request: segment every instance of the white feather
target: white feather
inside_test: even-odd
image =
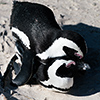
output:
[[[26,36],[25,33],[14,27],[12,27],[12,32],[14,32],[21,40],[26,47],[28,47],[29,50],[30,48],[30,42],[28,36],[27,38],[27,34]]]
[[[49,68],[47,72],[48,72],[48,77],[50,78],[46,81],[40,81],[41,83],[47,86],[52,85],[58,88],[64,89],[68,89],[73,86],[73,78],[66,77],[62,78],[56,75],[56,72],[59,67],[65,63],[66,65],[72,61],[72,60],[67,61],[65,60],[56,60]]]
[[[39,57],[41,57],[39,58],[46,60],[44,59],[51,58],[59,56],[63,56],[66,55],[64,51],[63,52],[63,47],[66,46],[70,48],[74,49],[78,51],[77,53],[83,56],[83,54],[79,47],[72,41],[66,38],[60,37],[59,39],[55,40],[51,46],[45,51],[36,55]]]

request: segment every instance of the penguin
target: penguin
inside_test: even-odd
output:
[[[70,76],[69,71],[72,75],[74,72],[72,69],[76,68],[78,70],[85,70],[89,69],[89,68],[88,64],[85,64],[83,60],[87,51],[87,48],[86,43],[82,36],[75,32],[67,30],[66,31],[61,29],[59,25],[57,23],[54,15],[50,8],[40,4],[27,2],[21,2],[15,1],[13,5],[13,7],[10,21],[10,25],[13,36],[15,38],[16,54],[18,58],[22,64],[21,69],[15,78],[12,82],[13,83],[19,86],[24,84],[27,83],[30,78],[35,74],[37,75],[37,79],[43,86],[52,87],[52,86],[57,89],[55,90],[60,90],[60,89],[65,91],[71,87],[72,87],[73,83],[73,75]],[[63,79],[62,75],[63,77],[63,71],[65,71],[62,66],[70,66],[73,65],[75,66],[73,67],[67,67],[66,71],[68,72],[68,76],[66,72],[65,74]],[[52,73],[53,69],[55,74],[56,75],[52,76]],[[57,70],[60,74],[60,77],[56,72]],[[57,81],[59,84],[60,81],[60,79],[62,83],[57,85]],[[48,76],[47,80],[44,78]],[[29,56],[27,57],[23,56],[25,55]],[[55,84],[54,81],[52,80],[56,80]],[[41,75],[39,76],[42,72],[42,77]],[[24,80],[21,79],[22,76]],[[29,62],[26,61],[29,59]],[[71,71],[68,70],[71,68]],[[60,69],[61,67],[61,71],[59,69]]]
[[[90,67],[86,62],[85,64],[79,55],[78,56],[74,55],[77,53],[75,50],[65,47],[62,49],[68,54],[67,56],[63,56],[54,58],[50,58],[47,60],[48,59],[44,60],[41,60],[41,65],[38,69],[36,73],[37,78],[39,83],[45,87],[57,92],[66,93],[67,93],[68,90],[73,86],[74,82],[74,77],[78,74],[76,73],[80,73],[77,71],[79,71],[83,74],[86,70],[90,69]]]

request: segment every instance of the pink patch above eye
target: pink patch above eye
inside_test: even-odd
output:
[[[68,68],[73,64],[74,66],[75,64],[75,62],[73,61],[69,63],[65,66]]]
[[[80,60],[81,58],[82,60],[83,56],[77,53],[73,54],[76,55],[78,57],[79,57]]]

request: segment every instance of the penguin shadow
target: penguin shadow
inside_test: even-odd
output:
[[[66,25],[62,26],[63,30],[71,30],[76,32],[83,36],[83,37],[85,40],[87,44],[88,50],[88,51],[85,57],[85,62],[89,64],[91,68],[91,69],[86,72],[85,75],[81,76],[77,75],[74,80],[74,85],[68,93],[69,94],[77,96],[86,96],[94,94],[100,92],[100,60],[99,62],[100,58],[100,28],[95,27],[87,25],[83,23],[80,23],[76,25]]]

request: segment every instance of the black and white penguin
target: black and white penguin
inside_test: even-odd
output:
[[[38,69],[37,73],[36,71],[37,78],[40,83],[41,84],[46,87],[52,89],[52,90],[60,92],[65,93],[73,86],[74,81],[74,77],[77,75],[78,71],[83,72],[90,68],[88,64],[84,63],[79,55],[76,55],[76,51],[72,49],[65,47],[62,49],[67,50],[67,56],[62,56],[53,58],[49,58],[45,60],[41,60],[41,64],[42,63]]]
[[[43,5],[35,3],[24,2],[20,2],[16,1],[13,6],[10,24],[11,25],[11,29],[15,38],[15,42],[17,50],[16,53],[19,59],[25,59],[22,57],[24,57],[22,53],[20,52],[31,51],[26,53],[25,54],[27,55],[31,53],[29,52],[33,53],[31,55],[30,63],[33,58],[34,59],[36,59],[33,61],[35,65],[31,66],[33,65],[29,64],[29,66],[27,61],[27,66],[24,65],[22,68],[24,71],[20,71],[18,75],[17,74],[17,79],[15,78],[12,82],[17,85],[22,85],[28,81],[32,76],[31,75],[37,74],[37,77],[41,84],[48,87],[53,86],[53,88],[60,90],[65,91],[71,87],[72,87],[73,83],[73,79],[74,67],[78,70],[85,70],[89,68],[83,61],[83,59],[87,51],[87,47],[85,42],[84,40],[79,34],[72,31],[64,31],[60,28],[55,19],[53,12],[47,7]],[[24,60],[22,63],[23,66],[24,61],[26,62],[27,60]],[[24,69],[28,70],[27,74]],[[32,73],[31,69],[35,69]],[[23,79],[19,78],[23,76]],[[28,49],[23,49],[23,48],[27,48]],[[68,74],[71,73],[71,75]],[[21,80],[25,79],[24,80],[24,81]],[[65,75],[62,74],[64,73]],[[44,78],[47,77],[46,79]]]

